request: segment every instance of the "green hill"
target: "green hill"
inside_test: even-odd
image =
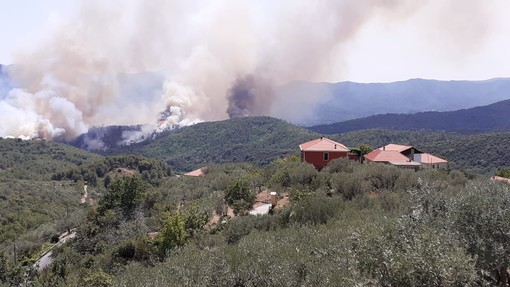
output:
[[[510,132],[496,133],[489,133],[466,135],[450,132],[410,131],[400,131],[376,129],[372,130],[366,130],[341,134],[331,137],[349,146],[354,146],[362,144],[366,144],[376,148],[390,143],[394,143],[408,145],[412,145],[426,152],[433,153],[450,161],[450,165],[455,168],[471,169],[476,172],[493,172],[498,169],[510,166],[510,155],[506,152],[510,144]]]
[[[89,161],[98,160],[104,157],[66,145],[45,141],[10,139],[0,139],[0,248],[11,242],[16,242],[19,255],[27,256],[37,251],[48,237],[60,232],[75,221],[83,211],[79,202],[83,189],[83,184],[66,181],[61,182],[49,181],[54,174],[62,170],[76,169],[81,165]]]
[[[303,142],[315,138],[319,135],[278,119],[267,117],[250,117],[214,122],[207,122],[179,129],[166,134],[154,140],[138,144],[107,150],[108,155],[115,154],[134,153],[163,160],[177,170],[191,170],[212,163],[241,162],[250,162],[258,164],[266,164],[277,158],[299,151],[298,145]]]
[[[342,159],[320,172],[307,164],[291,160],[278,160],[262,167],[250,164],[211,165],[204,177],[172,177],[170,169],[163,163],[136,155],[101,157],[59,144],[34,141],[1,140],[2,151],[10,165],[0,177],[0,285],[18,286],[29,280],[35,286],[179,286],[186,282],[193,286],[343,286],[371,284],[375,286],[428,286],[438,278],[455,286],[502,286],[502,276],[510,264],[506,255],[498,250],[509,250],[510,213],[506,203],[510,202],[509,185],[476,179],[471,180],[460,171],[426,170],[414,171],[391,166],[362,164]],[[113,151],[143,154],[185,166],[194,167],[210,163],[245,161],[263,164],[287,154],[298,153],[298,144],[320,135],[276,119],[260,117],[205,123],[166,133],[157,139]],[[447,158],[455,165],[487,170],[510,163],[504,153],[510,143],[510,133],[466,135],[452,133],[404,132],[381,130],[368,130],[331,136],[349,146],[367,144],[376,147],[390,142],[413,145]],[[230,216],[226,205],[244,212],[260,190],[278,192],[281,207],[263,216]],[[57,235],[71,227],[78,228],[75,239],[53,250],[53,265],[42,272],[25,271]],[[88,179],[88,196],[94,199],[93,206],[78,203],[84,188],[82,179]],[[137,174],[124,178],[116,178],[115,173]],[[104,184],[109,174],[112,180],[107,190]],[[94,186],[90,177],[101,180]],[[271,266],[282,266],[277,271]],[[487,246],[496,246],[487,252]]]
[[[16,243],[18,255],[24,260],[28,260],[41,249],[42,245],[48,242],[50,237],[60,233],[70,227],[75,227],[84,216],[91,201],[87,200],[84,205],[80,203],[84,189],[84,181],[88,181],[88,199],[97,200],[105,190],[102,186],[103,181],[98,182],[109,176],[112,181],[121,171],[129,173],[139,174],[141,178],[150,184],[158,185],[165,177],[171,176],[172,172],[168,166],[162,162],[156,160],[134,155],[111,157],[105,157],[78,149],[64,144],[45,141],[10,139],[0,139],[0,257],[7,248],[12,248],[12,242]]]
[[[19,179],[36,180],[50,179],[55,172],[65,169],[76,167],[89,160],[102,158],[96,154],[90,153],[68,145],[45,141],[37,141],[33,140],[25,141],[18,139],[0,139],[0,177],[10,177]]]
[[[397,130],[420,130],[443,131],[450,131],[464,133],[493,132],[498,131],[510,131],[510,117],[508,117],[508,111],[510,107],[510,100],[504,100],[489,105],[472,108],[446,112],[423,112],[411,114],[382,114],[341,122],[331,124],[314,126],[308,129],[320,133],[335,134],[366,129],[370,129],[379,128]]]
[[[203,123],[173,131],[165,134],[156,139],[129,146],[112,149],[107,151],[107,155],[132,153],[163,160],[177,170],[188,171],[212,163],[241,162],[249,162],[261,165],[267,164],[277,158],[290,154],[298,154],[300,143],[319,137],[318,134],[280,120],[268,117],[251,117],[223,121]],[[510,155],[504,152],[510,145],[510,132],[500,133],[488,133],[467,135],[451,132],[411,131],[401,131],[377,129],[345,133],[327,136],[351,147],[356,147],[362,144],[366,144],[375,148],[390,143],[413,145],[424,151],[432,153],[449,160],[452,167],[472,170],[476,172],[492,172],[498,169],[510,166]]]

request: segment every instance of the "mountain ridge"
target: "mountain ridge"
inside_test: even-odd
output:
[[[273,117],[280,118],[298,125],[311,126],[338,122],[380,114],[393,113],[414,113],[428,111],[451,111],[485,105],[510,98],[510,78],[501,77],[484,80],[471,81],[467,80],[451,80],[447,81],[417,78],[392,82],[360,83],[362,82],[345,81],[333,83],[325,82],[294,81],[273,87],[274,96],[267,102],[268,108],[266,115]],[[117,73],[119,97],[122,101],[139,102],[156,102],[160,100],[164,84],[167,79],[162,71],[151,71],[153,72],[123,73]],[[5,99],[12,88],[20,87],[9,77],[10,71],[16,70],[17,66],[13,65],[0,65],[0,99]],[[111,122],[104,125],[114,125],[119,123]]]
[[[494,78],[486,80],[475,81],[459,80],[446,81],[422,79],[413,79],[402,81],[386,83],[358,83],[354,82],[322,83],[313,83],[301,81],[292,82],[278,87],[278,95],[271,115],[304,126],[313,126],[338,122],[380,114],[393,113],[414,113],[428,111],[452,111],[486,105],[510,98],[510,78]],[[307,106],[304,112],[300,107]]]
[[[206,122],[163,133],[154,139],[150,139],[136,144],[114,148],[99,153],[105,155],[135,154],[162,160],[178,171],[189,171],[210,164],[248,162],[260,165],[265,165],[277,159],[292,155],[299,155],[299,144],[320,137],[321,134],[302,128],[279,119],[268,117],[248,117],[214,122]],[[378,129],[370,129],[326,136],[340,142],[351,148],[361,145],[368,145],[374,148],[391,143],[411,145],[449,160],[452,168],[472,169],[482,173],[490,172],[503,167],[510,166],[510,154],[500,153],[510,145],[510,132],[494,132],[475,134],[462,134],[454,132],[436,131],[405,131]]]
[[[507,116],[510,109],[510,99],[488,105],[466,109],[462,109],[455,111],[442,112],[432,111],[409,114],[383,114],[357,119],[325,125],[320,125],[309,127],[310,130],[320,133],[327,134],[336,134],[359,130],[378,128],[397,130],[419,130],[450,131],[464,133],[472,133],[492,131],[503,131],[510,130],[510,117]]]

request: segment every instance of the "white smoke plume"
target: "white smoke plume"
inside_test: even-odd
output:
[[[20,88],[11,90],[5,98],[0,98],[0,136],[16,136],[72,139],[92,126],[131,124],[147,124],[142,132],[125,134],[127,143],[136,141],[151,133],[204,121],[224,119],[230,116],[269,115],[275,96],[272,86],[295,80],[315,81],[333,77],[331,63],[342,61],[343,49],[371,17],[387,17],[395,21],[406,18],[422,6],[421,1],[376,0],[267,1],[206,1],[202,0],[182,1],[152,0],[107,1],[88,0],[82,2],[80,13],[74,21],[66,25],[48,42],[20,54],[9,76]],[[158,92],[139,92],[133,95],[123,94],[119,81],[119,73],[156,72],[166,78]]]

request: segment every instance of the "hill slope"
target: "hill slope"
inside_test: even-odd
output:
[[[278,158],[288,154],[298,154],[300,143],[319,137],[320,135],[277,119],[266,117],[250,117],[223,121],[203,123],[173,131],[165,134],[156,139],[129,146],[107,150],[108,154],[134,153],[163,160],[177,170],[188,171],[212,163],[241,162],[250,162],[260,164],[266,164]],[[350,147],[354,147],[364,144],[376,147],[392,143],[413,145],[425,151],[436,154],[449,160],[453,168],[473,169],[482,172],[489,172],[504,167],[510,166],[510,154],[505,152],[510,144],[510,132],[504,133],[492,133],[465,135],[451,132],[398,131],[375,129],[333,135],[329,136]]]
[[[395,131],[389,130],[376,129],[372,130],[366,130],[341,134],[331,137],[349,146],[354,146],[362,144],[367,144],[373,147],[379,147],[389,143],[393,143],[416,146],[423,151],[435,154],[450,161],[450,167],[455,168],[469,169],[477,172],[493,172],[498,169],[506,167],[510,167],[510,154],[507,152],[510,145],[510,132],[474,134],[466,135],[450,132],[405,131]]]
[[[428,111],[452,111],[486,105],[510,98],[510,78],[499,78],[485,81],[444,81],[417,79],[390,83],[356,83],[352,82],[326,83],[295,82],[282,86],[276,91],[279,96],[273,108],[272,115],[302,125],[308,126],[332,123],[380,114],[393,113],[414,113]]]
[[[50,179],[52,174],[63,169],[67,169],[76,167],[89,160],[102,158],[96,154],[91,153],[63,144],[45,141],[23,141],[19,139],[0,139],[0,177],[10,177],[19,179],[36,180],[41,180]]]
[[[170,165],[178,170],[190,170],[211,163],[240,162],[251,162],[259,164],[266,164],[279,157],[299,151],[298,145],[303,142],[318,137],[315,133],[287,123],[281,120],[268,117],[250,117],[214,122],[206,122],[183,128],[167,133],[154,140],[149,141],[129,146],[106,150],[107,154],[135,153],[164,160]]]
[[[510,118],[507,113],[510,109],[510,100],[504,100],[490,105],[467,109],[449,112],[424,112],[413,114],[391,114],[377,115],[364,118],[335,123],[326,125],[321,125],[310,127],[310,130],[320,133],[327,134],[335,134],[358,130],[367,129],[379,128],[399,130],[417,130],[421,129],[441,131],[472,132],[506,130],[510,130]]]

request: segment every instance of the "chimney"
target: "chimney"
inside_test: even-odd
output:
[[[334,148],[335,149],[337,149],[337,145],[335,143]]]
[[[321,135],[320,140],[323,140],[323,137]]]
[[[385,151],[385,146],[383,146],[383,151]]]
[[[271,192],[270,195],[272,208],[273,208],[277,205],[277,201],[276,192]]]

